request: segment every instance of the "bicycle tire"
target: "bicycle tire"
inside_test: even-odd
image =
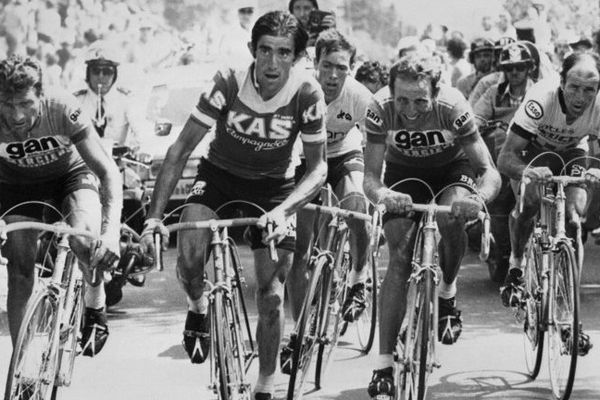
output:
[[[339,297],[342,290],[338,289],[343,284],[337,284],[334,282],[332,270],[327,267],[324,273],[323,284],[321,288],[321,298],[329,300],[320,302],[320,308],[317,321],[318,331],[318,342],[317,357],[315,365],[315,385],[316,389],[320,389],[334,350],[337,345],[342,322],[340,301],[343,299]],[[334,299],[330,298],[334,292]],[[337,285],[334,289],[333,284]]]
[[[212,350],[214,359],[216,363],[215,370],[217,380],[214,382],[218,385],[215,390],[219,400],[227,400],[230,398],[229,391],[228,371],[232,368],[228,365],[226,354],[227,349],[226,334],[225,318],[223,303],[223,293],[217,290],[214,294],[214,298],[212,306],[212,326],[214,329],[214,346]]]
[[[5,390],[5,400],[15,400],[36,398],[42,400],[49,399],[52,394],[57,364],[58,330],[57,311],[56,304],[49,290],[40,290],[28,301],[26,311],[20,327],[18,337],[12,355]],[[41,361],[40,365],[34,364]]]
[[[579,325],[579,282],[576,258],[572,247],[567,241],[559,241],[553,256],[554,260],[553,271],[553,293],[549,294],[550,309],[553,310],[552,323],[548,328],[548,355],[551,388],[555,399],[565,400],[569,399],[573,386],[577,363],[578,351]],[[565,366],[567,371],[562,371]]]
[[[545,334],[542,328],[543,310],[543,301],[541,288],[540,261],[541,250],[536,242],[536,238],[532,235],[529,240],[526,246],[525,259],[525,266],[523,272],[523,276],[525,292],[524,305],[524,322],[523,336],[525,363],[529,375],[531,379],[536,379],[539,373],[541,366],[544,347],[544,340]]]
[[[316,320],[319,308],[319,298],[316,296],[319,291],[322,284],[322,271],[325,265],[328,261],[323,255],[314,262],[309,282],[308,289],[303,304],[301,314],[297,323],[296,344],[292,353],[292,361],[290,377],[288,385],[287,400],[297,400],[302,398],[303,394],[303,389],[315,348],[317,332]]]
[[[377,298],[380,285],[377,268],[378,268],[377,259],[374,252],[369,249],[368,263],[364,268],[368,268],[367,275],[367,279],[365,283],[365,308],[357,322],[357,334],[361,348],[362,354],[368,354],[372,348],[375,336],[377,321],[378,305]]]
[[[432,364],[430,359],[432,355],[431,348],[434,337],[432,334],[432,328],[433,324],[432,317],[433,312],[432,308],[434,286],[433,288],[433,279],[431,271],[424,271],[423,280],[423,292],[421,298],[422,302],[419,311],[417,330],[420,335],[419,348],[419,366],[418,385],[417,400],[424,400],[427,392],[427,380]]]

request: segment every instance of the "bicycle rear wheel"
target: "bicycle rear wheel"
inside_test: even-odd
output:
[[[320,295],[322,291],[323,279],[322,271],[329,261],[325,255],[317,258],[313,266],[309,283],[308,289],[305,296],[300,317],[297,323],[296,336],[296,345],[293,350],[290,378],[288,386],[287,399],[290,400],[301,399],[303,396],[303,389],[308,373],[317,342],[317,326],[318,312],[321,306],[322,299]]]
[[[542,329],[543,308],[543,304],[540,273],[541,269],[540,262],[540,250],[532,234],[526,247],[525,258],[525,266],[523,271],[523,275],[525,292],[524,301],[522,305],[524,313],[524,334],[523,338],[525,361],[528,373],[532,379],[535,379],[539,373],[542,361],[544,338],[544,330]]]
[[[5,400],[24,400],[35,399],[44,400],[49,399],[52,394],[57,365],[58,335],[57,307],[54,299],[48,290],[41,290],[32,296],[28,303],[25,315],[22,321],[16,344],[13,350],[6,385]]]
[[[576,369],[578,350],[579,328],[579,281],[576,260],[573,248],[565,241],[558,243],[553,258],[553,290],[549,298],[552,322],[548,330],[549,365],[550,379],[553,394],[556,399],[565,400],[569,398],[572,390]]]
[[[366,266],[367,270],[367,279],[365,283],[365,308],[363,312],[356,323],[357,329],[357,334],[362,353],[368,354],[372,347],[374,340],[376,328],[378,307],[377,309],[377,296],[380,284],[377,270],[378,264],[374,251],[369,250],[368,261]]]

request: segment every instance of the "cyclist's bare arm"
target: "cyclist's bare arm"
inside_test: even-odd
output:
[[[488,149],[478,132],[475,134],[460,138],[459,141],[473,168],[476,174],[479,178],[478,187],[479,193],[486,203],[494,199],[497,195],[500,189],[501,183],[501,178],[499,172],[495,167]]]
[[[162,219],[162,215],[169,199],[175,187],[192,152],[197,146],[208,131],[208,128],[202,126],[195,122],[189,118],[175,142],[169,148],[166,154],[165,159],[158,174],[148,214],[148,218],[155,218]]]
[[[509,130],[507,138],[498,158],[498,168],[500,172],[517,181],[521,180],[523,173],[527,166],[527,164],[521,159],[520,154],[525,149],[529,142],[528,140],[516,134],[511,130]]]
[[[324,183],[327,176],[326,149],[326,142],[322,143],[303,143],[304,152],[306,163],[306,172],[300,181],[292,192],[277,208],[283,211],[288,218],[311,200],[317,193]]]
[[[99,179],[101,184],[100,191],[100,196],[102,204],[103,222],[103,234],[113,236],[118,239],[120,230],[120,222],[121,210],[123,202],[122,197],[122,178],[117,166],[105,151],[97,134],[90,130],[86,136],[76,144],[77,150],[87,165]]]
[[[381,180],[384,156],[385,156],[386,145],[385,141],[379,141],[375,142],[367,140],[366,146],[364,152],[365,167],[363,188],[366,196],[374,203],[378,204],[388,190]]]

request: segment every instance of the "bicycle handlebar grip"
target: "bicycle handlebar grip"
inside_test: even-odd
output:
[[[271,260],[271,261],[276,262],[278,261],[278,256],[277,251],[275,246],[275,242],[274,240],[270,240],[268,244],[269,256]],[[267,226],[267,231],[268,235],[271,235],[273,231],[273,223],[268,221]]]
[[[156,267],[158,271],[163,271],[162,246],[162,234],[159,228],[156,227],[153,234],[154,242],[154,262]]]
[[[481,244],[479,257],[481,261],[485,261],[488,259],[490,251],[490,218],[486,215],[482,222]]]

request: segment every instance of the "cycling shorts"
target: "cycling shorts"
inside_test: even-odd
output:
[[[99,180],[91,171],[88,167],[84,165],[75,169],[62,177],[56,178],[40,184],[12,184],[0,182],[0,213],[3,214],[13,207],[18,206],[8,213],[10,215],[16,215],[25,216],[41,220],[46,216],[53,219],[60,216],[49,214],[50,209],[37,203],[20,205],[21,203],[31,201],[40,201],[49,203],[61,209],[61,203],[66,197],[77,190],[86,189],[92,190],[98,194],[99,192]]]
[[[327,159],[328,169],[328,173],[326,181],[334,190],[337,185],[343,178],[351,173],[351,172],[356,171],[364,174],[364,157],[362,151],[358,150],[353,150],[345,154]],[[298,184],[306,171],[306,163],[305,159],[302,159],[301,164],[296,167],[295,174],[295,180]],[[310,202],[314,203],[318,203],[317,197]]]
[[[451,184],[460,183],[476,190],[475,172],[467,159],[459,159],[443,166],[426,168],[409,167],[387,162],[384,177],[384,184],[388,187],[395,191],[411,195],[413,203],[429,203],[432,199],[432,195],[428,188],[420,182],[413,180],[406,181],[401,184],[396,183],[408,178],[417,178],[427,183],[433,191],[434,195],[438,194],[442,189]],[[383,217],[384,223],[392,219],[401,218],[404,216],[387,212]],[[420,213],[413,213],[412,219],[416,221],[420,221]]]
[[[293,179],[264,178],[251,180],[234,175],[216,166],[203,158],[199,164],[196,178],[185,203],[201,204],[216,212],[222,218],[259,217],[282,203],[289,195],[295,187]],[[250,226],[246,236],[253,250],[267,247],[262,241],[262,231],[255,226]],[[290,251],[295,251],[295,220],[292,220],[288,229],[288,235],[275,247]],[[263,209],[261,210],[249,204],[243,204],[238,201],[254,203]],[[234,203],[226,205],[229,201]]]

